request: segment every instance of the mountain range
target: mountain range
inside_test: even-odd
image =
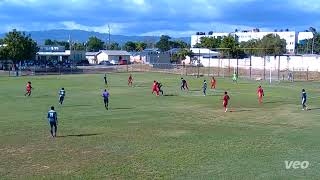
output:
[[[26,32],[26,34],[30,34],[31,36],[39,45],[43,45],[45,40],[48,39],[60,41],[68,41],[70,37],[71,42],[86,42],[90,36],[95,36],[105,42],[109,40],[109,34],[90,31],[76,30],[47,30],[45,31],[32,31]],[[116,35],[112,35],[111,33],[110,38],[110,42],[116,42],[120,44],[121,45],[125,44],[128,41],[132,41],[136,42],[140,41],[149,43],[153,43],[157,42],[160,38],[159,36],[138,36]],[[179,38],[173,38],[173,40],[181,40],[189,44],[190,44],[191,38],[189,37],[183,37]],[[4,34],[0,34],[0,38],[2,38],[6,35],[3,33]]]

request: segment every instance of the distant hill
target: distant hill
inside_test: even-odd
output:
[[[46,31],[34,31],[26,32],[27,34],[31,34],[32,38],[40,45],[44,44],[45,39],[48,39],[62,41],[67,41],[69,38],[70,35],[72,41],[77,42],[86,42],[90,36],[95,36],[104,41],[108,41],[108,34],[106,33],[91,32],[87,31],[79,30],[48,30]],[[111,35],[111,42],[116,42],[120,44],[121,45],[128,41],[137,41],[152,42],[156,42],[161,38],[157,36],[135,36],[115,35]],[[189,44],[191,40],[190,37],[182,37],[180,38],[172,38],[175,39],[179,39]],[[0,34],[0,38],[4,37],[5,34]]]

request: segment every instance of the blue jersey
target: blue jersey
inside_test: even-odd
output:
[[[57,120],[57,114],[54,110],[50,110],[48,113],[48,116],[47,117],[49,122],[56,122]]]
[[[207,84],[208,83],[204,82],[203,87],[203,89],[207,89]]]
[[[306,101],[307,100],[307,96],[306,92],[302,92],[302,100]]]
[[[65,96],[65,90],[63,90],[61,89],[59,93],[60,96],[63,97]]]

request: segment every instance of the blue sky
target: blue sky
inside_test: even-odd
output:
[[[6,32],[14,28],[26,31],[57,29],[77,29],[101,32],[108,32],[108,24],[110,25],[112,34],[135,35],[155,35],[168,34],[175,37],[184,36],[188,36],[197,31],[208,31],[212,30],[216,32],[227,31],[232,31],[235,29],[249,29],[255,27],[261,28],[263,30],[285,29],[287,28],[298,31],[306,29],[312,26],[320,29],[320,0],[0,0],[0,32]]]

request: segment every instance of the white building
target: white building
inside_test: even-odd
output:
[[[37,60],[44,61],[52,60],[59,61],[67,61],[65,60],[74,61],[78,61],[85,60],[85,51],[69,50],[65,50],[65,48],[61,46],[41,46],[39,52],[36,53]]]
[[[108,61],[112,63],[118,64],[120,60],[124,61],[129,62],[131,54],[126,51],[116,50],[102,50],[96,55],[97,63],[100,63],[102,61]]]
[[[287,44],[286,47],[288,53],[293,54],[295,53],[295,49],[296,45],[300,40],[313,38],[313,36],[311,32],[301,32],[301,34],[294,31],[274,32],[262,32],[255,30],[251,30],[253,31],[247,31],[228,33],[214,33],[211,35],[192,35],[191,38],[191,46],[193,47],[198,43],[200,43],[201,39],[201,37],[213,37],[217,38],[221,37],[222,38],[230,35],[235,36],[237,37],[239,42],[245,42],[254,39],[261,39],[265,36],[269,34],[272,34],[279,35],[281,39],[285,39]]]
[[[91,64],[98,64],[97,54],[98,56],[99,52],[98,52],[86,52],[86,58],[89,62]]]

